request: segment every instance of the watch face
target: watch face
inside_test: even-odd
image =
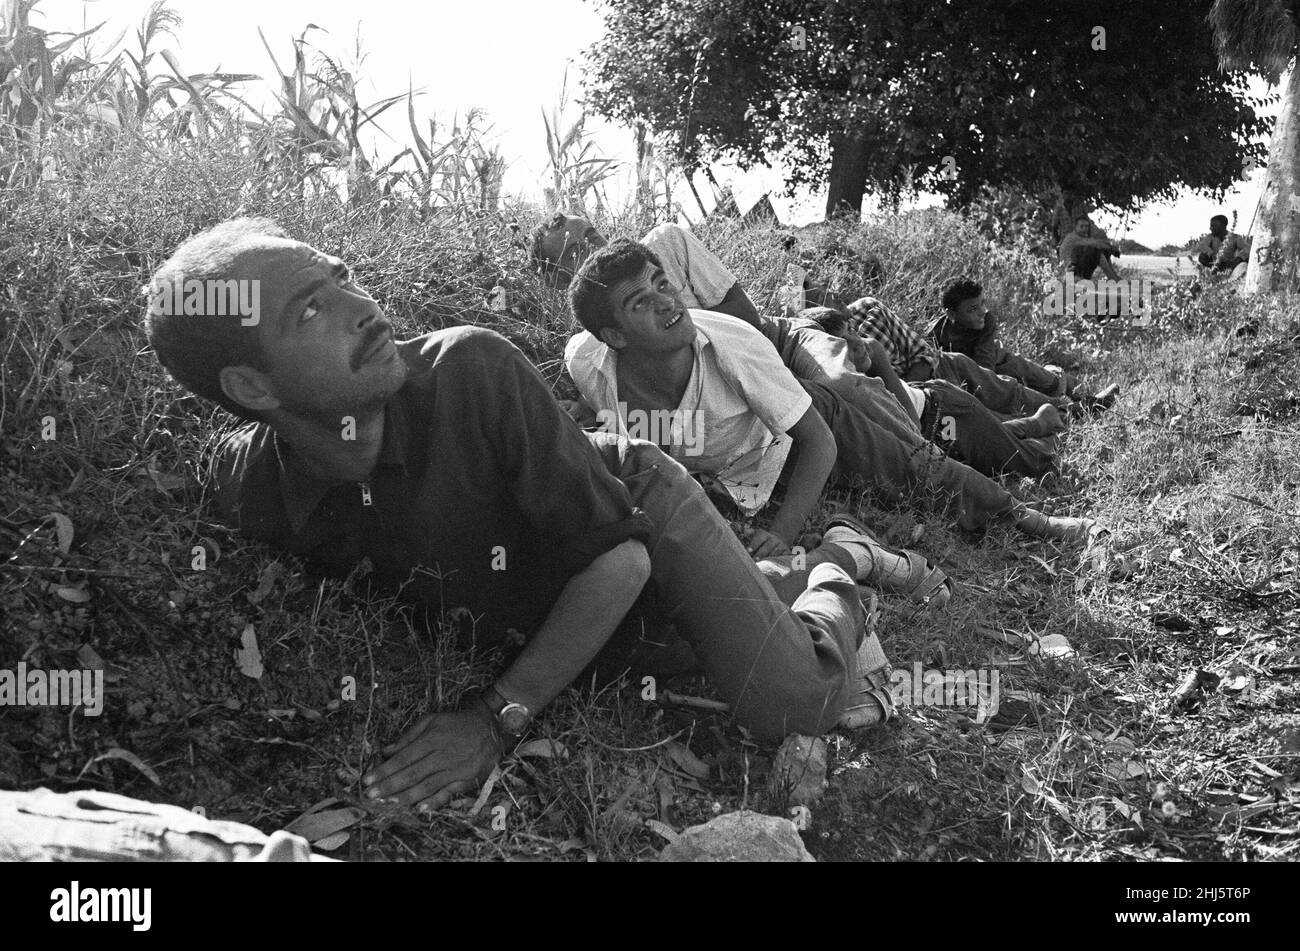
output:
[[[512,735],[522,734],[528,725],[531,715],[527,708],[521,704],[515,703],[509,703],[498,713],[498,720],[501,730],[505,733]]]

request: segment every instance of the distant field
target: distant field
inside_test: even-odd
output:
[[[1118,264],[1125,270],[1133,272],[1140,276],[1146,276],[1156,280],[1171,281],[1177,277],[1193,276],[1195,269],[1186,255],[1178,257],[1168,255],[1138,254],[1130,255],[1126,254],[1119,257]]]

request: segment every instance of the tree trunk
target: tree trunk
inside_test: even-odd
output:
[[[1300,68],[1293,68],[1285,92],[1270,148],[1265,181],[1251,230],[1253,241],[1244,286],[1247,295],[1256,291],[1273,292],[1297,289],[1300,246]]]
[[[864,136],[842,133],[831,137],[832,160],[829,175],[829,191],[826,208],[826,219],[845,214],[860,217],[866,184],[867,162],[867,142]]]

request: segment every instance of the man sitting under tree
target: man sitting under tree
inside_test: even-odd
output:
[[[259,281],[261,309],[254,322],[151,305],[145,328],[159,360],[182,385],[247,421],[218,445],[209,474],[218,507],[238,530],[341,575],[369,558],[374,576],[436,620],[443,605],[465,607],[476,616],[475,643],[505,643],[512,630],[524,635],[524,646],[490,687],[462,697],[459,709],[428,714],[384,752],[389,757],[363,777],[369,795],[431,810],[477,788],[531,719],[592,662],[650,579],[659,611],[679,630],[739,723],[764,742],[882,719],[889,712],[880,698],[886,662],[873,633],[868,636],[858,586],[869,541],[843,525],[827,532],[822,546],[800,558],[753,560],[686,470],[651,444],[602,433],[584,434],[563,415],[539,373],[510,342],[490,331],[460,326],[398,343],[378,304],[357,285],[344,262],[290,238],[270,221],[240,218],[186,241],[155,274],[155,285],[232,280]]]
[[[1197,262],[1200,266],[1221,274],[1228,273],[1231,279],[1238,279],[1244,277],[1249,258],[1250,243],[1248,239],[1228,230],[1229,218],[1219,213],[1210,219],[1210,232],[1200,239],[1195,250]]]
[[[1065,270],[1073,272],[1075,280],[1090,280],[1099,265],[1107,277],[1116,281],[1120,277],[1110,257],[1120,255],[1120,247],[1108,239],[1104,231],[1093,223],[1089,215],[1080,215],[1075,219],[1073,231],[1065,236],[1059,247],[1059,259]]]

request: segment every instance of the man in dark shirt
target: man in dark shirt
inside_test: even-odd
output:
[[[857,701],[865,618],[856,583],[852,539],[819,547],[803,559],[755,563],[685,469],[650,444],[580,431],[560,410],[540,375],[510,342],[486,330],[459,327],[398,344],[376,302],[352,281],[345,263],[289,238],[269,221],[243,219],[222,224],[183,244],[155,275],[146,331],[160,360],[184,386],[251,422],[221,443],[211,468],[217,503],[242,532],[343,572],[368,557],[381,579],[434,610],[462,606],[477,616],[476,636],[495,637],[513,626],[527,644],[492,686],[458,710],[427,715],[389,749],[390,758],[363,777],[371,796],[434,809],[477,787],[503,755],[505,743],[592,661],[650,578],[656,585],[658,606],[687,640],[737,720],[766,742],[793,732],[817,734],[834,726]],[[242,319],[187,306],[182,314],[159,288],[223,285],[252,287],[255,313]]]
[[[999,374],[1011,377],[1050,397],[1066,395],[1067,385],[1063,371],[1057,373],[1005,349],[997,338],[997,320],[984,303],[981,285],[967,279],[959,279],[945,289],[942,300],[945,313],[931,328],[931,334],[940,350],[965,354],[981,365]]]
[[[1092,406],[1108,407],[1113,403],[1120,387],[1113,385],[1092,396],[1082,391],[1060,368],[1043,366],[1008,350],[998,341],[998,327],[996,319],[985,304],[981,285],[963,277],[955,281],[945,289],[942,299],[945,314],[931,326],[931,335],[941,351],[964,354],[997,374],[1015,379],[1037,391],[1053,397],[1068,396]]]

